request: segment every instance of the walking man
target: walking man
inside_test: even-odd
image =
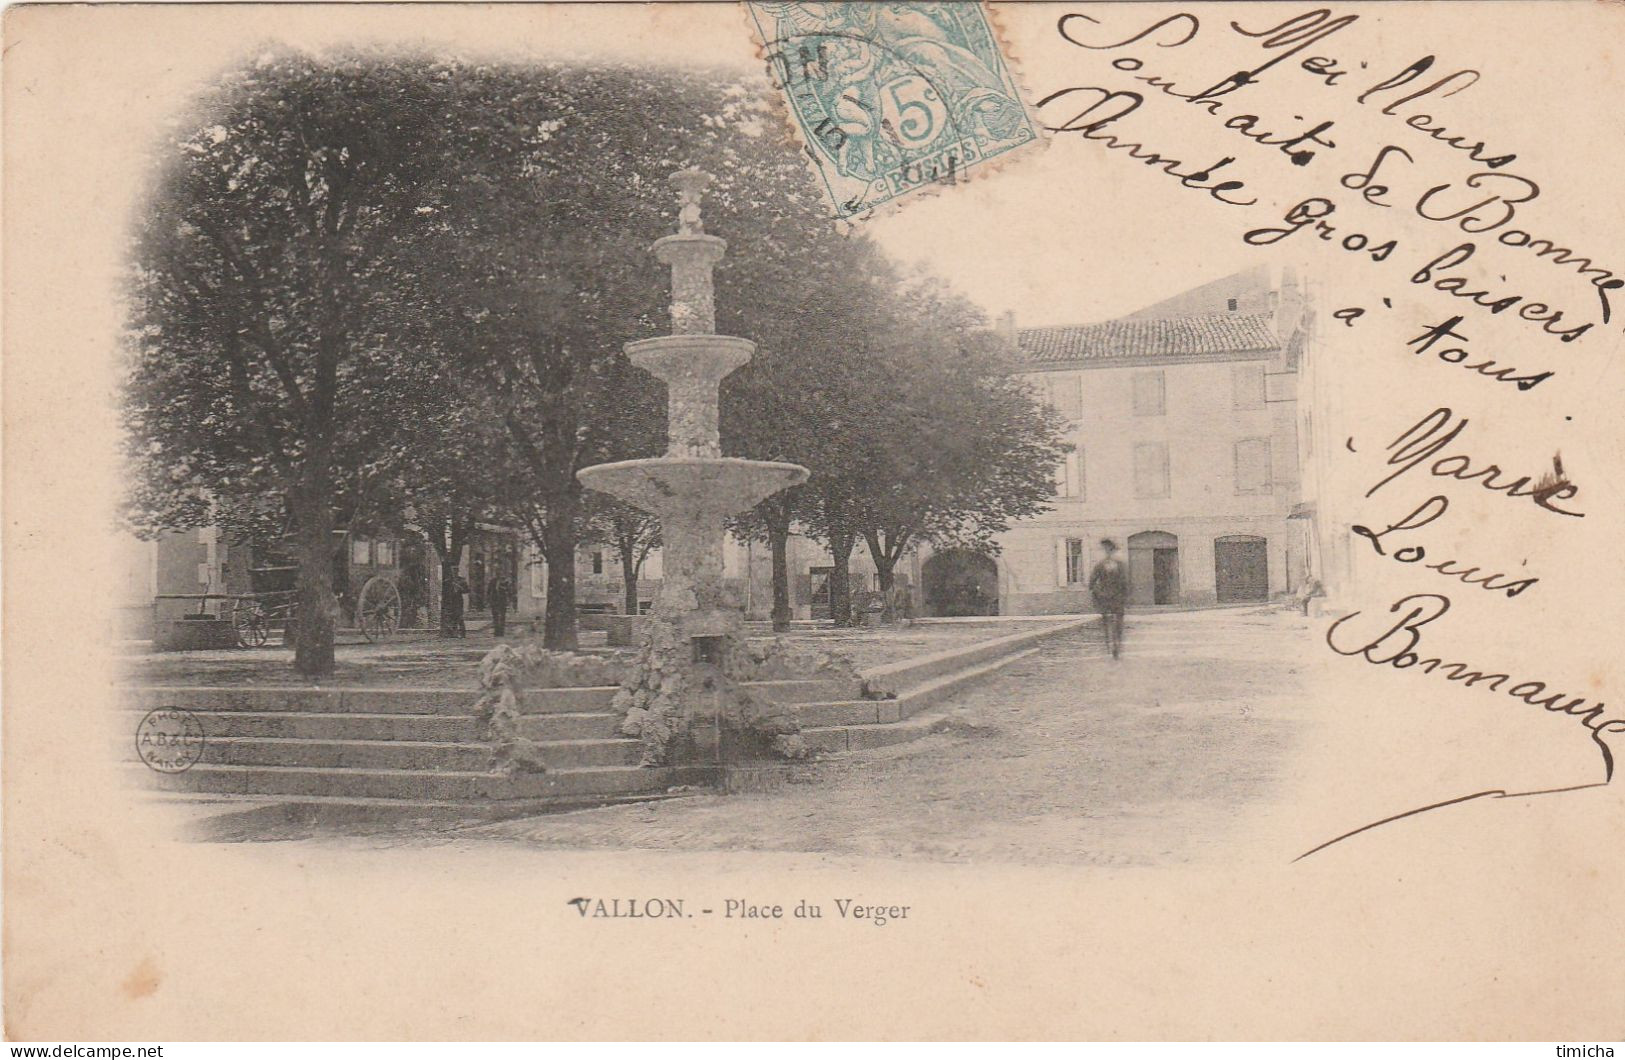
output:
[[[487,589],[487,598],[492,614],[492,632],[494,637],[504,637],[506,613],[513,602],[513,587],[505,572],[499,569],[489,582]]]
[[[1117,558],[1117,547],[1114,541],[1105,538],[1099,543],[1105,556],[1093,569],[1089,578],[1088,587],[1095,606],[1102,617],[1108,647],[1113,658],[1119,658],[1122,644],[1124,613],[1128,591],[1126,570],[1121,560]]]

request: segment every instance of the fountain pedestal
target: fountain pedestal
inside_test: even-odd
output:
[[[623,731],[642,737],[645,764],[724,763],[770,752],[794,756],[799,744],[793,719],[746,691],[739,680],[745,668],[743,612],[723,594],[724,519],[806,479],[809,472],[798,465],[724,457],[721,453],[718,421],[720,380],[751,359],[755,345],[746,339],[716,335],[712,270],[725,254],[726,242],[703,232],[699,197],[712,178],[697,170],[683,170],[670,177],[680,194],[679,232],[654,243],[654,254],[672,269],[671,334],[630,343],[624,348],[632,361],[666,383],[668,392],[668,448],[663,457],[596,465],[578,472],[580,482],[658,516],[662,526],[662,583],[631,674],[617,696],[616,707],[624,712]]]

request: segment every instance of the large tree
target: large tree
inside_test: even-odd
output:
[[[1052,494],[1053,470],[1065,451],[1058,420],[1013,377],[1007,351],[985,327],[981,312],[926,273],[902,278],[870,245],[860,242],[845,247],[834,270],[807,269],[793,296],[780,303],[781,323],[790,329],[783,346],[741,372],[732,419],[738,441],[750,455],[796,460],[813,470],[808,485],[768,500],[735,523],[740,533],[766,538],[774,548],[775,628],[788,628],[789,614],[784,544],[794,526],[823,542],[831,554],[830,611],[837,626],[851,622],[851,554],[860,543],[868,545],[883,591],[893,588],[895,564],[919,541],[988,550],[1012,521],[1039,513]]]
[[[1063,437],[1066,421],[1036,399],[1012,371],[1011,351],[985,327],[980,311],[933,277],[921,273],[900,284],[886,332],[876,336],[877,355],[884,360],[892,404],[874,437],[867,481],[859,485],[857,522],[872,557],[881,590],[893,589],[895,564],[917,542],[989,552],[1012,522],[1044,512],[1054,492],[1054,470],[1069,448]]]
[[[858,537],[856,494],[866,475],[889,397],[883,362],[874,356],[873,336],[885,325],[896,277],[881,252],[867,239],[841,236],[822,224],[811,229],[807,254],[768,263],[782,272],[756,276],[757,283],[774,284],[781,292],[770,318],[754,321],[757,357],[724,383],[723,439],[730,452],[755,458],[796,462],[812,471],[808,483],[767,499],[732,522],[734,532],[769,543],[772,567],[774,629],[784,631],[790,622],[787,544],[794,529],[805,529],[827,543],[836,560],[831,599],[834,612],[844,624],[848,591],[845,564]]]
[[[406,452],[402,425],[415,420],[441,387],[421,268],[410,247],[415,228],[445,200],[459,129],[449,70],[430,61],[345,58],[320,62],[294,55],[268,55],[225,77],[161,147],[151,195],[136,222],[129,289],[131,313],[127,414],[129,445],[144,486],[131,494],[130,521],[140,529],[180,528],[247,511],[272,512],[299,567],[295,666],[307,675],[331,672],[338,607],[334,595],[335,533],[399,514],[398,471]]]

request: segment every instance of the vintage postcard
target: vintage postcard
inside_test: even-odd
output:
[[[1618,200],[1625,7],[1604,3],[747,3],[16,5],[4,14],[4,1019],[11,1040],[1053,1039],[1526,1041],[1597,1057],[1624,1037],[1625,674],[1622,670],[1625,222]]]

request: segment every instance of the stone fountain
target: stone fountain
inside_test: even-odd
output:
[[[670,176],[679,196],[679,231],[653,243],[653,253],[672,271],[671,334],[627,343],[625,350],[632,361],[666,383],[668,390],[668,449],[663,457],[594,465],[578,472],[580,482],[658,516],[662,526],[663,581],[641,640],[634,669],[618,694],[615,707],[625,713],[621,731],[643,738],[645,765],[684,763],[724,764],[772,752],[792,758],[801,752],[795,722],[745,689],[740,679],[747,671],[743,612],[725,599],[723,581],[724,519],[808,478],[808,470],[797,465],[722,456],[719,435],[719,390],[722,379],[751,359],[755,348],[750,340],[715,334],[713,269],[725,254],[726,241],[704,232],[699,202],[712,177],[694,168]]]

